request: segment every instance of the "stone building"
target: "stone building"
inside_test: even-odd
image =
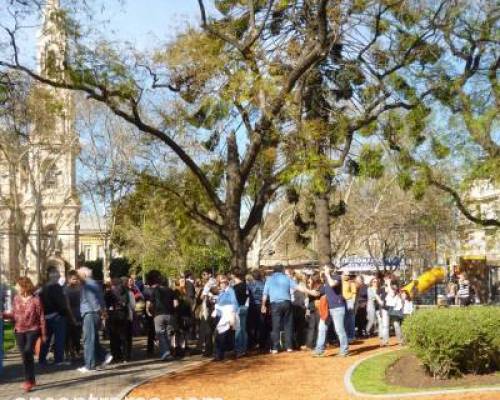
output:
[[[466,271],[482,284],[481,293],[483,301],[493,300],[500,301],[500,228],[492,226],[482,226],[471,222],[459,214],[457,226],[457,241],[452,264],[455,269]],[[480,216],[485,219],[498,219],[500,215],[500,186],[492,180],[481,180],[474,183],[465,197],[464,201],[469,210],[475,215]]]
[[[3,282],[13,283],[19,275],[28,275],[36,282],[40,282],[48,265],[55,265],[63,272],[76,266],[79,247],[78,241],[80,204],[76,188],[76,160],[79,149],[78,137],[74,129],[74,106],[72,93],[65,90],[46,87],[33,83],[29,99],[32,109],[29,136],[20,141],[14,166],[11,159],[0,153],[0,276]],[[59,0],[48,0],[44,9],[42,26],[38,39],[38,71],[41,76],[49,78],[62,78],[64,73],[64,62],[66,51],[66,41],[57,24]]]

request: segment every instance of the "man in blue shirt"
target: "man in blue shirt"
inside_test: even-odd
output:
[[[80,267],[77,272],[82,283],[81,288],[80,311],[83,323],[83,334],[84,356],[85,365],[77,370],[82,373],[87,373],[95,370],[97,361],[101,361],[103,365],[109,364],[112,360],[112,356],[104,351],[99,342],[99,325],[100,319],[106,319],[106,311],[103,293],[96,281],[92,279],[92,271],[86,267]]]
[[[292,337],[293,335],[293,325],[291,299],[291,294],[296,290],[303,292],[312,296],[319,296],[318,292],[298,285],[295,281],[285,274],[283,265],[274,266],[274,272],[265,282],[261,306],[261,311],[264,315],[267,312],[266,303],[269,298],[271,307],[272,327],[271,336],[272,346],[271,353],[277,355],[280,343],[280,328],[283,324],[285,331],[285,346],[288,353],[293,351]]]

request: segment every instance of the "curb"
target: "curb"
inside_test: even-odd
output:
[[[128,386],[121,390],[117,395],[113,397],[113,400],[125,400],[132,391],[138,387],[152,380],[162,377],[172,375],[176,373],[182,372],[196,366],[202,365],[211,361],[212,360],[198,360],[196,361],[192,361],[173,370],[165,372],[160,372],[148,377],[142,379],[138,382]]]
[[[344,385],[348,394],[359,397],[385,399],[394,399],[438,395],[461,394],[470,393],[493,392],[500,392],[500,386],[464,389],[453,389],[433,390],[407,393],[383,394],[369,394],[357,391],[354,387],[351,380],[354,370],[363,362],[376,356],[394,351],[394,350],[384,352],[380,352],[366,357],[355,362],[346,372],[344,376]]]

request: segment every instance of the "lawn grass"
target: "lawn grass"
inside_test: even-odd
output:
[[[385,371],[402,356],[404,355],[405,349],[397,351],[386,353],[373,357],[363,362],[357,366],[352,375],[351,380],[354,387],[358,392],[373,394],[398,393],[414,391],[410,388],[399,387],[387,384],[385,380]]]
[[[387,383],[385,375],[387,369],[401,357],[408,353],[408,350],[400,350],[382,354],[371,358],[363,362],[356,367],[351,378],[351,382],[356,390],[364,394],[391,394],[441,390],[460,389],[466,389],[462,386],[452,387],[433,387],[428,389],[416,388],[412,388],[392,385]]]

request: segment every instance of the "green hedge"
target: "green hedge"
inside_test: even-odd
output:
[[[444,309],[421,310],[404,321],[403,332],[408,345],[420,359],[430,374],[436,378],[448,378],[452,376],[459,376],[465,373],[483,373],[496,370],[500,367],[500,307],[475,307]]]
[[[12,349],[13,348],[15,344],[15,340],[13,330],[12,324],[8,323],[5,323],[4,328],[4,351],[8,351]]]

